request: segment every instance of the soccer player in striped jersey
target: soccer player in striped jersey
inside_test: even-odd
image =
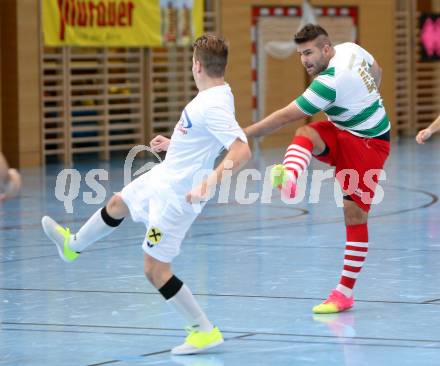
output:
[[[336,175],[344,193],[344,214],[346,229],[346,241],[343,271],[339,282],[326,301],[314,307],[313,313],[334,313],[346,310],[354,306],[353,289],[367,254],[368,248],[368,231],[367,224],[368,214],[380,172],[389,154],[389,138],[390,124],[378,91],[381,79],[381,69],[371,54],[356,44],[347,42],[333,47],[326,31],[318,25],[307,24],[295,35],[294,40],[303,65],[314,79],[305,92],[290,104],[245,129],[247,137],[256,137],[268,134],[288,124],[312,115],[320,111],[325,111],[328,121],[314,122],[298,128],[284,158],[283,164],[275,166],[272,171],[272,185],[281,189],[282,195],[295,196],[296,182],[300,174],[307,169],[312,156],[323,162],[335,167]]]

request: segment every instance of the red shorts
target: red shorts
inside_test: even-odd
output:
[[[335,173],[345,195],[348,195],[359,207],[368,212],[372,202],[380,173],[389,154],[390,150],[390,142],[374,138],[364,138],[356,136],[346,131],[341,130],[328,121],[323,122],[314,122],[308,125],[316,130],[326,145],[328,150],[325,154],[317,156],[315,158],[336,168]]]

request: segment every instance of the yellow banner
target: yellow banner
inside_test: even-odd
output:
[[[203,33],[203,0],[42,0],[42,20],[45,46],[56,46],[71,45],[78,46],[131,46],[152,47],[170,44],[185,45]]]

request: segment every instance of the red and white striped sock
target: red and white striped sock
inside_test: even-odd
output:
[[[307,168],[310,162],[312,155],[313,144],[311,140],[307,137],[303,136],[295,136],[287,149],[284,159],[283,164],[288,171],[292,173],[292,183],[296,183],[298,178]]]
[[[352,296],[355,283],[364,263],[368,250],[368,228],[366,223],[364,224],[346,226],[346,231],[347,239],[344,256],[344,265],[340,281],[335,290],[342,292],[345,296],[350,297]]]

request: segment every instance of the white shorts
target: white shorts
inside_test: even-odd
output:
[[[123,200],[128,207],[133,221],[138,222],[143,222],[147,228],[147,232],[142,246],[144,251],[152,257],[162,262],[169,263],[179,254],[181,244],[188,230],[198,215],[197,210],[194,210],[192,205],[185,201],[185,194],[181,193],[177,194],[166,180],[162,178],[157,170],[153,169],[137,178],[122,189],[121,194]]]

